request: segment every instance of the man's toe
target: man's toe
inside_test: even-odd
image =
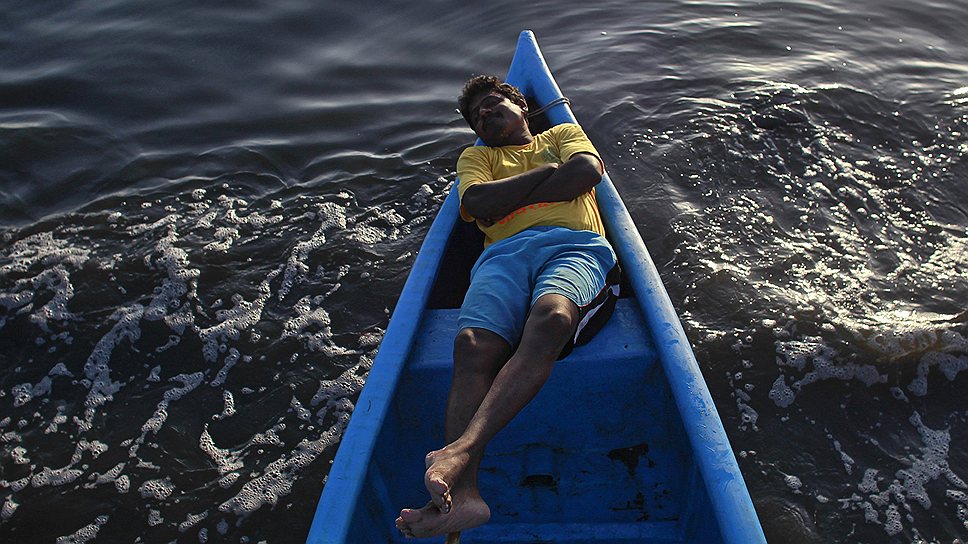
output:
[[[422,514],[420,510],[410,509],[405,509],[401,511],[400,518],[404,525],[411,523],[418,522],[422,519]]]

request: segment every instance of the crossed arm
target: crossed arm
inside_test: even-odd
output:
[[[523,173],[471,187],[464,194],[462,204],[465,210],[472,216],[485,223],[493,222],[522,207],[541,202],[555,202],[572,200],[589,191],[602,180],[603,170],[600,160],[590,153],[576,153],[562,164],[547,164]]]

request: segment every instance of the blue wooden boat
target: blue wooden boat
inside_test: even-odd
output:
[[[721,421],[656,267],[607,173],[595,191],[609,236],[623,266],[627,284],[609,323],[593,340],[558,363],[541,393],[489,444],[479,476],[480,491],[493,512],[489,524],[463,532],[461,543],[710,543],[755,544],[766,540]],[[405,542],[393,525],[400,508],[424,505],[428,499],[423,483],[424,453],[442,446],[444,406],[450,382],[457,314],[464,287],[459,280],[481,249],[475,228],[459,221],[457,193],[452,190],[431,226],[397,304],[376,359],[343,438],[321,496],[307,541],[313,544],[365,544]],[[552,105],[545,113],[548,123],[576,122],[543,58],[531,31],[522,32],[507,78],[538,106]]]

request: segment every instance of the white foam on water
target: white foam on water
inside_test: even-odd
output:
[[[306,409],[298,399],[297,397],[293,396],[290,402],[290,410],[294,412],[297,418],[307,422],[311,422],[312,414],[310,410]]]
[[[322,303],[323,297],[311,297],[307,296],[300,299],[293,308],[297,315],[285,321],[282,338],[297,337],[309,351],[318,352],[327,357],[331,357],[354,354],[359,352],[341,347],[332,340],[331,321],[328,312],[318,304]]]
[[[942,478],[952,487],[945,492],[948,498],[957,498],[965,495],[968,485],[953,471],[948,461],[951,437],[949,431],[933,429],[924,424],[919,413],[915,411],[908,420],[921,437],[922,443],[919,454],[909,454],[901,463],[905,466],[896,471],[893,478],[882,490],[880,482],[887,482],[886,478],[880,476],[879,468],[866,468],[857,487],[858,491],[865,494],[864,498],[856,495],[844,501],[846,506],[864,510],[867,523],[881,523],[880,518],[883,513],[883,528],[889,536],[898,535],[904,528],[904,519],[912,523],[916,520],[912,514],[912,502],[921,507],[923,511],[934,512],[934,506],[926,486]],[[902,518],[901,511],[909,513]]]
[[[58,363],[48,372],[48,376],[53,377],[74,377],[73,373],[68,370],[64,363]]]
[[[73,483],[83,474],[84,470],[73,468],[83,460],[84,453],[89,453],[93,459],[96,459],[108,449],[107,444],[96,440],[88,441],[82,439],[77,443],[69,464],[63,467],[55,469],[48,467],[44,467],[30,476],[12,483],[0,480],[0,485],[7,487],[16,492],[25,488],[28,484],[35,488],[48,486],[57,487]],[[24,456],[22,460],[29,462]],[[19,457],[14,457],[16,462]]]
[[[53,297],[44,305],[31,314],[30,321],[39,326],[43,332],[52,332],[49,324],[52,320],[58,322],[62,325],[78,319],[76,315],[67,309],[67,303],[74,297],[74,289],[67,270],[61,266],[57,266],[44,271],[30,280],[32,289],[36,292],[43,289],[53,293]]]
[[[385,331],[381,329],[377,329],[377,330],[365,333],[359,336],[358,344],[360,349],[370,349],[378,347],[382,341]]]
[[[18,432],[14,431],[9,431],[0,435],[0,443],[6,444],[22,442],[22,438]]]
[[[384,241],[397,239],[400,235],[409,232],[409,228],[404,225],[405,220],[394,208],[387,206],[376,206],[365,211],[362,218],[355,218],[353,228],[348,238],[366,245],[372,245]],[[372,223],[380,223],[388,227],[376,226]]]
[[[966,530],[968,530],[968,493],[961,491],[952,489],[948,489],[946,492],[946,497],[956,502],[956,514],[958,518],[962,523]]]
[[[121,475],[115,482],[115,488],[119,494],[125,494],[129,492],[131,483],[129,475]]]
[[[270,463],[261,475],[245,483],[237,495],[219,505],[219,511],[230,512],[241,517],[246,517],[266,505],[275,506],[282,497],[291,493],[293,484],[300,472],[317,458],[324,450],[337,444],[344,431],[352,410],[352,404],[346,398],[334,412],[337,421],[316,440],[304,439],[287,455]]]
[[[218,485],[223,489],[228,489],[232,487],[240,477],[240,473],[236,472],[232,472],[222,477],[218,480]]]
[[[317,215],[320,220],[320,225],[311,238],[297,243],[293,249],[285,268],[282,284],[278,291],[278,297],[281,301],[295,285],[307,281],[310,267],[306,264],[309,254],[320,249],[326,242],[326,232],[335,229],[345,230],[347,226],[346,208],[336,203],[330,202],[324,202],[318,206]]]
[[[226,252],[241,236],[238,228],[220,227],[215,230],[213,236],[217,239],[204,246],[205,251]]]
[[[243,455],[241,451],[235,451],[218,448],[215,443],[208,430],[207,423],[199,439],[199,448],[209,456],[215,464],[219,474],[223,476],[240,470],[244,468]]]
[[[164,519],[160,511],[156,509],[149,509],[147,520],[148,527],[154,527],[163,523],[164,523]]]
[[[243,238],[243,230],[256,236],[266,227],[282,222],[285,218],[280,215],[266,216],[257,211],[252,211],[247,215],[239,215],[240,210],[246,210],[249,205],[245,200],[224,195],[217,196],[217,207],[212,208],[199,202],[196,212],[208,212],[198,220],[199,227],[212,228],[219,219],[229,225],[216,226],[211,234],[213,241],[203,246],[204,251],[223,253],[227,251],[239,240]],[[203,195],[197,200],[203,200]]]
[[[230,417],[236,413],[234,397],[229,390],[223,390],[223,411],[219,414],[213,415],[213,420],[221,420]]]
[[[265,280],[260,284],[257,297],[251,302],[245,300],[242,296],[237,294],[232,297],[233,307],[229,309],[221,309],[216,311],[216,318],[220,323],[207,328],[198,328],[197,332],[204,345],[203,354],[206,361],[213,362],[217,359],[217,355],[223,348],[229,340],[238,340],[242,331],[255,325],[261,317],[267,301],[271,294],[270,281],[281,272],[279,268],[270,272]]]
[[[786,408],[793,404],[796,397],[796,395],[791,387],[787,385],[783,375],[781,374],[774,382],[767,396],[779,407]]]
[[[349,237],[353,240],[366,245],[374,245],[387,238],[391,238],[387,230],[367,224],[360,224],[355,227],[352,233]]]
[[[334,409],[338,411],[342,409],[342,403],[359,394],[363,387],[366,374],[372,365],[372,359],[364,354],[355,365],[345,371],[339,376],[332,380],[320,380],[320,384],[310,403],[314,408],[325,401],[325,405],[317,413],[318,420],[321,424],[327,413]]]
[[[95,472],[88,476],[88,480],[92,480],[92,482],[84,485],[84,487],[89,488],[107,484],[113,484],[119,493],[127,493],[131,486],[131,479],[126,475],[121,474],[125,467],[125,463],[119,463],[103,474]]]
[[[6,276],[12,273],[24,273],[38,265],[46,266],[58,264],[68,266],[74,269],[80,269],[89,258],[91,251],[87,249],[70,246],[67,241],[54,238],[53,233],[48,231],[28,236],[13,243],[7,255],[10,262],[6,264],[0,265],[0,275]]]
[[[193,528],[208,517],[209,513],[208,511],[204,511],[198,514],[187,514],[185,521],[178,524],[178,531],[183,533]]]
[[[746,384],[741,388],[737,387],[737,382],[742,381],[742,372],[738,373],[727,373],[727,379],[731,388],[733,389],[733,395],[741,420],[738,427],[742,430],[749,430],[758,431],[759,429],[756,424],[759,416],[758,412],[749,404],[753,400],[748,392],[753,390],[753,384]]]
[[[97,440],[89,441],[81,438],[77,443],[70,462],[72,466],[75,465],[81,461],[85,452],[90,453],[93,458],[96,459],[102,454],[109,449],[108,445]]]
[[[287,425],[281,422],[263,432],[257,433],[249,440],[249,444],[262,445],[269,445],[282,447],[286,444],[280,437],[280,433],[286,429]]]
[[[25,465],[30,463],[30,459],[27,455],[27,450],[20,446],[16,446],[11,450],[10,455],[11,460],[13,460],[15,464],[21,465]]]
[[[3,505],[0,508],[0,521],[6,521],[13,517],[17,510],[20,505],[14,500],[12,496],[7,496],[4,501]]]
[[[324,450],[337,444],[348,422],[353,406],[347,397],[357,395],[362,388],[365,373],[373,362],[368,356],[361,356],[358,362],[334,380],[321,380],[319,389],[313,398],[312,405],[316,406],[325,400],[326,404],[317,415],[320,426],[328,416],[334,422],[315,440],[303,439],[294,450],[269,464],[262,474],[245,483],[237,495],[221,504],[218,510],[233,513],[241,517],[246,517],[263,506],[277,504],[280,498],[291,493],[293,483],[297,478],[298,473],[315,460]],[[202,437],[208,437],[199,445],[212,457],[221,472],[236,475],[230,483],[234,483],[240,469],[239,454],[225,451],[216,447],[206,429]],[[252,437],[247,446],[259,444],[284,445],[277,434],[286,427],[279,423],[275,428]],[[291,405],[296,407],[298,418],[302,403],[294,397]]]
[[[864,493],[873,494],[878,491],[878,479],[879,471],[874,468],[869,468],[865,470],[862,480],[858,485],[858,490]]]
[[[723,366],[735,404],[725,403],[724,420],[746,432],[778,415],[788,431],[809,433],[817,419],[839,434],[830,447],[856,481],[858,494],[841,501],[869,523],[880,524],[891,542],[903,535],[919,540],[914,521],[931,507],[930,516],[939,516],[939,481],[960,495],[963,483],[947,461],[950,434],[925,426],[916,411],[909,423],[888,414],[946,401],[927,395],[942,374],[951,383],[968,370],[968,347],[963,334],[965,294],[968,290],[968,233],[963,226],[945,224],[934,211],[951,204],[933,201],[937,194],[927,187],[952,181],[941,177],[946,167],[962,165],[968,149],[959,133],[952,148],[941,142],[939,150],[915,142],[908,153],[877,145],[862,152],[864,161],[850,158],[862,139],[833,124],[815,127],[809,138],[790,143],[787,132],[774,141],[769,131],[750,132],[725,113],[712,113],[712,137],[725,139],[727,151],[743,164],[757,163],[762,179],[774,179],[775,187],[725,179],[715,164],[697,173],[695,165],[687,164],[679,182],[695,191],[696,211],[685,208],[672,225],[676,243],[669,272],[686,292],[682,317],[693,338],[714,354],[711,363],[718,373]],[[720,360],[720,347],[733,345],[739,359],[758,361],[743,377],[757,387],[748,391],[727,360]],[[845,421],[847,405],[868,414],[883,413],[883,423],[865,431],[852,427],[860,418]],[[657,137],[647,135],[644,147],[695,146],[675,131]],[[804,468],[807,460],[783,465],[785,471],[797,470],[807,488],[828,486]],[[903,447],[909,435],[894,430],[911,424],[918,432],[924,446]],[[772,465],[771,482],[790,484],[784,473]],[[771,337],[774,341],[775,367],[766,362]],[[793,151],[770,149],[773,144],[794,144]],[[781,460],[783,451],[777,448],[768,455]],[[786,164],[775,156],[793,153]],[[815,91],[795,88],[795,96]],[[780,443],[796,447],[796,438]],[[838,388],[819,386],[839,382]],[[876,458],[876,467],[864,466]],[[706,129],[710,119],[699,120]]]
[[[248,203],[242,199],[229,197],[222,194],[218,200],[225,212],[225,220],[232,224],[250,227],[254,232],[258,232],[265,227],[273,225],[284,221],[283,215],[273,215],[267,216],[257,211],[251,211],[248,215],[240,216],[238,210],[248,209]],[[279,201],[275,201],[271,204],[270,208],[274,210],[282,210],[282,203]]]
[[[112,380],[109,362],[114,350],[124,339],[133,344],[140,338],[141,334],[139,323],[144,314],[144,308],[140,303],[118,309],[112,314],[111,319],[116,321],[115,325],[100,339],[84,365],[84,373],[90,385],[90,389],[85,402],[84,421],[78,421],[80,429],[84,431],[89,429],[96,410],[113,399],[113,395],[121,389],[124,384]]]
[[[170,382],[173,381],[181,382],[182,387],[174,387],[165,391],[163,398],[157,405],[154,413],[141,427],[142,436],[136,443],[141,444],[145,436],[149,432],[155,434],[161,429],[167,419],[168,415],[167,411],[170,403],[180,399],[198,387],[202,382],[204,378],[204,374],[200,371],[192,374],[180,374],[169,379]]]
[[[36,384],[26,383],[18,384],[11,389],[11,395],[13,398],[13,403],[14,407],[20,407],[30,402],[35,399],[46,395],[50,392],[51,384],[51,380],[49,376],[45,376],[41,381]]]
[[[60,326],[77,321],[78,317],[67,309],[67,303],[75,296],[68,269],[79,270],[90,258],[90,250],[72,247],[67,241],[54,238],[52,233],[47,232],[29,236],[14,243],[7,255],[8,263],[0,266],[0,277],[26,273],[34,267],[46,267],[33,277],[16,279],[11,289],[0,292],[0,304],[10,310],[17,310],[16,315],[29,314],[29,320],[46,333],[52,332],[51,321]],[[49,300],[39,308],[35,308],[34,301],[43,293],[51,293]],[[0,329],[6,323],[6,317],[0,320]],[[70,339],[69,334],[59,338]]]
[[[843,450],[841,443],[837,440],[832,440],[835,451],[837,451],[840,456],[842,462],[843,462],[845,471],[848,475],[852,474],[855,463],[854,459]]]
[[[0,487],[6,487],[15,493],[20,491],[24,489],[30,485],[32,478],[28,476],[15,481],[11,482],[0,480]]]
[[[903,526],[900,513],[896,505],[892,504],[888,506],[885,512],[884,530],[890,537],[898,534],[903,530]]]
[[[7,292],[0,294],[0,305],[2,305],[8,310],[19,309],[18,314],[24,312],[28,312],[32,310],[32,301],[35,295],[31,290],[23,289],[19,291]]]
[[[125,466],[125,462],[120,462],[103,474],[95,472],[88,478],[93,480],[93,484],[89,484],[91,487],[116,482],[120,476]]]
[[[35,488],[47,486],[57,487],[72,483],[83,474],[83,471],[71,468],[69,466],[58,469],[52,469],[48,467],[43,467],[41,471],[33,475],[30,479],[30,484]]]
[[[62,405],[57,407],[58,412],[52,419],[50,423],[43,433],[48,434],[59,432],[59,426],[67,422],[68,418],[62,411],[65,409]]]
[[[167,277],[154,291],[154,296],[145,311],[144,318],[150,321],[154,321],[164,319],[174,310],[179,307],[182,299],[187,296],[194,299],[195,283],[200,273],[198,269],[190,267],[190,261],[188,253],[177,245],[180,241],[175,224],[166,224],[167,232],[156,244],[153,253],[145,257],[146,265],[167,272]],[[155,254],[159,255],[155,260],[150,259]],[[189,316],[191,311],[186,309]],[[173,219],[176,215],[169,215]]]
[[[78,530],[70,535],[58,537],[55,544],[82,544],[90,541],[96,538],[102,526],[106,524],[110,518],[108,515],[101,515],[96,517],[94,521]]]
[[[948,331],[943,337],[946,341],[943,349],[947,351],[959,351],[963,353],[950,353],[933,351],[924,354],[921,358],[917,368],[917,376],[907,387],[910,392],[917,396],[925,396],[928,391],[928,377],[932,367],[938,367],[949,381],[954,381],[958,374],[968,368],[968,341],[956,333]]]
[[[800,493],[803,486],[802,481],[797,476],[793,475],[785,475],[784,480],[785,484],[795,493]]]
[[[359,357],[355,364],[335,380],[321,380],[310,402],[294,386],[288,412],[272,425],[257,427],[247,442],[219,448],[207,426],[198,438],[199,449],[212,460],[219,476],[204,487],[209,504],[219,504],[218,535],[229,532],[225,512],[242,518],[266,505],[274,505],[292,492],[292,486],[322,453],[338,444],[384,331],[370,324],[345,347],[336,340],[352,337],[334,329],[326,299],[338,293],[353,268],[344,262],[325,267],[317,262],[335,241],[357,247],[362,238],[374,243],[397,239],[430,219],[445,194],[425,184],[404,207],[387,205],[352,213],[351,204],[325,203],[315,208],[316,232],[282,256],[279,267],[267,271],[254,296],[237,294],[223,304],[213,304],[199,294],[200,264],[209,255],[223,260],[264,231],[288,220],[295,227],[306,218],[288,218],[282,201],[274,201],[270,212],[250,211],[245,200],[222,196],[213,203],[204,189],[192,192],[193,202],[131,202],[135,214],[115,212],[101,218],[113,237],[128,236],[132,243],[107,256],[87,226],[65,227],[75,241],[60,240],[60,234],[43,233],[7,245],[0,278],[8,278],[0,295],[0,309],[8,309],[0,327],[16,319],[29,320],[40,334],[31,339],[38,350],[63,353],[63,362],[43,360],[53,366],[46,376],[17,379],[0,391],[0,399],[25,412],[0,419],[0,440],[10,452],[11,466],[30,467],[31,474],[0,484],[9,494],[1,510],[3,519],[16,519],[18,505],[28,497],[29,487],[56,486],[64,496],[83,490],[149,500],[144,528],[163,526],[197,532],[200,541],[212,540],[208,509],[179,520],[197,499],[178,492],[171,466],[151,455],[169,450],[168,437],[157,431],[175,423],[171,404],[187,398],[204,383],[222,390],[221,413],[214,405],[204,416],[220,422],[236,414],[235,397],[225,385],[239,363],[253,363],[242,344],[296,339],[297,354],[309,352],[317,358]],[[148,417],[119,443],[104,438],[104,424],[152,394],[163,396]],[[76,447],[67,466],[33,467],[44,434],[72,440]],[[111,282],[107,308],[73,308],[70,303],[103,274]],[[258,327],[269,302],[285,299],[298,285],[300,298],[293,307],[286,302],[272,307],[272,320],[284,326],[280,337],[271,338],[273,327]],[[86,388],[83,414],[53,395],[71,386]],[[107,516],[61,539],[67,543],[93,540]],[[245,399],[258,404],[274,386],[241,382],[235,390],[253,395]],[[202,351],[197,367],[190,366],[191,356],[196,334]],[[384,258],[372,259],[367,265],[375,277]],[[127,448],[127,460],[113,459],[118,447]],[[413,252],[401,250],[397,261],[412,260]],[[262,356],[256,364],[265,366],[272,356]],[[131,384],[145,387],[136,391],[124,389]],[[78,346],[91,352],[73,355]],[[77,431],[63,425],[72,419]],[[276,380],[291,379],[280,371]],[[338,198],[351,202],[348,192]],[[227,298],[224,291],[211,298]],[[290,232],[279,228],[278,237]],[[248,371],[239,380],[251,379]]]
[[[786,341],[780,340],[776,342],[777,352],[777,363],[781,368],[785,367],[794,369],[799,372],[805,371],[799,379],[792,379],[788,384],[785,375],[781,373],[774,382],[768,396],[778,407],[785,408],[793,404],[797,395],[801,393],[806,386],[828,380],[859,381],[868,387],[876,383],[887,382],[887,374],[881,374],[876,366],[841,362],[836,361],[837,352],[826,344],[819,338]]]
[[[242,357],[240,352],[235,348],[229,348],[228,352],[223,361],[223,365],[216,375],[216,377],[210,382],[210,386],[215,387],[221,387],[225,382],[228,376],[229,371],[237,364]]]
[[[142,498],[149,498],[160,501],[167,499],[175,490],[174,485],[169,477],[159,479],[147,480],[139,487],[139,492]]]

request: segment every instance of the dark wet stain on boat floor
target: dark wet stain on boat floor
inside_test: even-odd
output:
[[[655,462],[647,456],[649,449],[648,443],[642,443],[634,446],[614,449],[608,453],[608,458],[612,460],[622,462],[626,467],[630,475],[634,477],[638,466],[640,457],[645,457],[649,468],[655,467]]]

